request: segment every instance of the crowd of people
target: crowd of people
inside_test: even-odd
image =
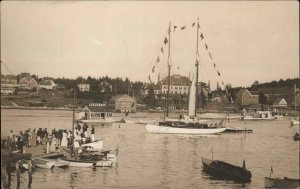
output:
[[[36,146],[40,145],[44,145],[45,149],[49,149],[49,152],[55,152],[57,148],[61,147],[66,148],[71,148],[72,144],[72,130],[54,129],[49,132],[46,127],[45,129],[39,128],[38,130],[30,128],[24,131],[21,131],[16,135],[13,130],[11,130],[8,138],[6,146],[12,151],[18,151],[21,153],[25,153],[27,148]],[[85,123],[82,125],[78,123],[77,124],[74,130],[75,135],[74,136],[74,141],[78,141],[80,143],[93,142],[95,139],[95,126],[91,126],[90,135],[88,135],[89,126]]]

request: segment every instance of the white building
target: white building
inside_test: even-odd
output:
[[[79,91],[84,92],[89,92],[90,90],[90,84],[84,83],[80,83],[82,84],[78,84]]]

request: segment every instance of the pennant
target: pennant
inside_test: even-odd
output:
[[[177,27],[178,26],[173,26],[174,30],[175,33],[175,30]]]
[[[155,70],[155,66],[153,66],[152,71],[154,74]]]
[[[217,70],[217,74],[220,76],[219,70],[218,72]]]
[[[150,75],[149,74],[148,78],[151,83],[152,83]]]
[[[192,23],[192,27],[194,27],[195,23],[196,22]]]
[[[214,67],[215,70],[216,65],[217,64],[213,63]]]
[[[157,62],[160,62],[160,59],[158,55],[157,60]]]
[[[168,40],[165,36],[164,42],[165,46],[168,42]]]
[[[125,110],[125,117],[127,117],[129,113],[130,112]]]
[[[203,34],[202,32],[200,36],[201,40],[205,39],[204,38]]]
[[[133,107],[135,103],[134,103],[130,106]]]
[[[212,58],[211,53],[209,51],[209,55],[212,60]]]
[[[183,30],[187,27],[185,26],[183,26],[182,25],[181,30]]]
[[[178,65],[178,69],[179,71],[179,67]]]
[[[161,52],[164,53],[163,48],[162,46],[161,48]]]
[[[208,46],[205,42],[205,46],[206,50],[208,50]]]

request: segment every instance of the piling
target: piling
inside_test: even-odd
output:
[[[30,158],[28,161],[27,159],[28,169],[28,179],[29,177],[28,184],[28,189],[31,189],[32,179],[32,161]]]
[[[15,165],[16,169],[17,183],[17,189],[21,188],[20,187],[20,161],[17,161]]]

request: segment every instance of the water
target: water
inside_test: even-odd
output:
[[[299,142],[292,139],[298,127],[290,127],[288,117],[282,120],[270,121],[251,121],[245,122],[237,120],[231,120],[228,124],[234,127],[253,129],[253,134],[227,134],[204,136],[170,135],[164,134],[149,134],[143,125],[119,123],[115,123],[109,126],[96,126],[96,139],[104,138],[105,149],[115,149],[119,144],[119,152],[116,166],[111,168],[77,168],[73,167],[65,169],[56,168],[52,170],[38,169],[33,174],[32,188],[61,188],[65,189],[72,188],[76,189],[87,188],[208,188],[264,188],[264,177],[269,175],[271,165],[274,169],[272,177],[286,177],[299,178]],[[11,129],[15,132],[31,128],[47,128],[51,130],[55,128],[71,129],[72,117],[72,111],[24,110],[1,109],[1,136],[7,135]],[[241,166],[244,159],[246,160],[246,166],[252,173],[252,182],[244,185],[228,181],[213,180],[201,170],[201,157],[212,158],[212,148],[213,146],[213,158]],[[144,113],[129,114],[129,120],[138,120],[137,116],[146,119],[154,119],[164,114]],[[28,176],[26,172],[21,174],[21,188],[27,188]],[[12,188],[16,188],[16,175],[12,175]],[[114,114],[114,120],[120,120],[125,114]]]

